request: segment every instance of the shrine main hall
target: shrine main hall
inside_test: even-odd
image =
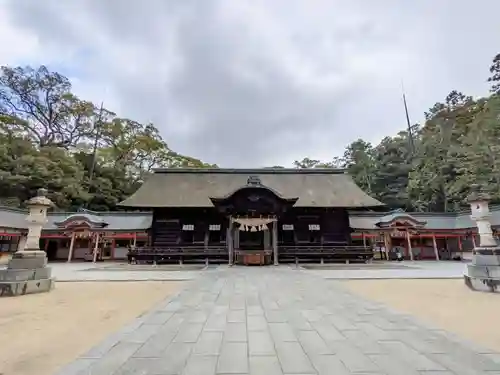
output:
[[[102,260],[125,260],[132,254],[138,259],[168,262],[193,262],[266,265],[293,262],[364,261],[373,258],[394,259],[397,252],[409,260],[430,259],[442,260],[455,259],[472,249],[478,237],[475,223],[470,218],[470,211],[454,213],[424,213],[392,211],[382,203],[365,193],[344,170],[326,169],[271,169],[161,169],[154,172],[132,196],[120,203],[122,210],[115,212],[98,212],[83,210],[76,212],[49,212],[48,221],[42,231],[40,245],[47,253],[49,261]],[[26,210],[0,207],[0,256],[6,256],[24,247],[27,231]],[[500,228],[500,210],[492,206],[492,229]]]

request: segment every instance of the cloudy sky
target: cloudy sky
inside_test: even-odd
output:
[[[419,121],[426,110],[455,88],[473,96],[487,94],[488,67],[494,55],[500,52],[499,0],[484,0],[474,3],[469,0],[349,0],[98,0],[63,1],[59,0],[0,0],[0,64],[44,64],[71,77],[78,95],[104,104],[122,116],[156,124],[173,150],[228,167],[255,167],[278,164],[287,165],[304,156],[326,160],[342,153],[345,145],[360,137],[375,143],[405,127],[400,80],[404,79],[412,120]]]

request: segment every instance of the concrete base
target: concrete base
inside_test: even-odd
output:
[[[46,267],[47,263],[47,259],[45,251],[35,250],[25,250],[14,253],[7,265],[8,269],[29,269],[42,268]]]
[[[45,252],[38,250],[16,252],[8,263],[7,269],[0,270],[0,296],[15,296],[35,293],[48,292],[53,288],[54,280],[51,276],[51,269],[46,266],[47,260]]]
[[[464,274],[464,281],[467,287],[474,291],[487,292],[499,292],[500,280],[484,279],[480,279],[472,278]]]
[[[467,275],[464,275],[464,282],[471,290],[495,292],[500,291],[500,247],[479,247],[474,249],[473,256],[471,264],[467,265]]]
[[[0,271],[0,281],[21,281],[26,280],[47,279],[51,278],[51,267],[43,267],[45,268],[27,269],[10,269],[8,268],[4,270]]]
[[[22,295],[29,294],[48,292],[53,288],[55,283],[53,279],[41,279],[39,280],[32,280],[18,281],[4,282],[0,281],[0,297],[9,297]]]

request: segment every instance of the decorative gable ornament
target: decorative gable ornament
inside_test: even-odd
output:
[[[254,176],[249,176],[247,180],[247,185],[256,186],[261,185],[261,181],[259,176],[252,175]]]

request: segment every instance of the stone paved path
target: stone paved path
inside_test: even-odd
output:
[[[64,368],[59,374],[64,375],[84,374],[101,375],[175,375],[251,374],[256,375],[301,374],[339,375],[350,374],[428,375],[462,375],[500,374],[500,356],[464,342],[445,332],[421,326],[411,317],[391,312],[375,302],[364,300],[347,292],[335,281],[328,281],[316,275],[284,267],[248,268],[233,267],[207,271],[176,296],[165,301],[156,308]]]

